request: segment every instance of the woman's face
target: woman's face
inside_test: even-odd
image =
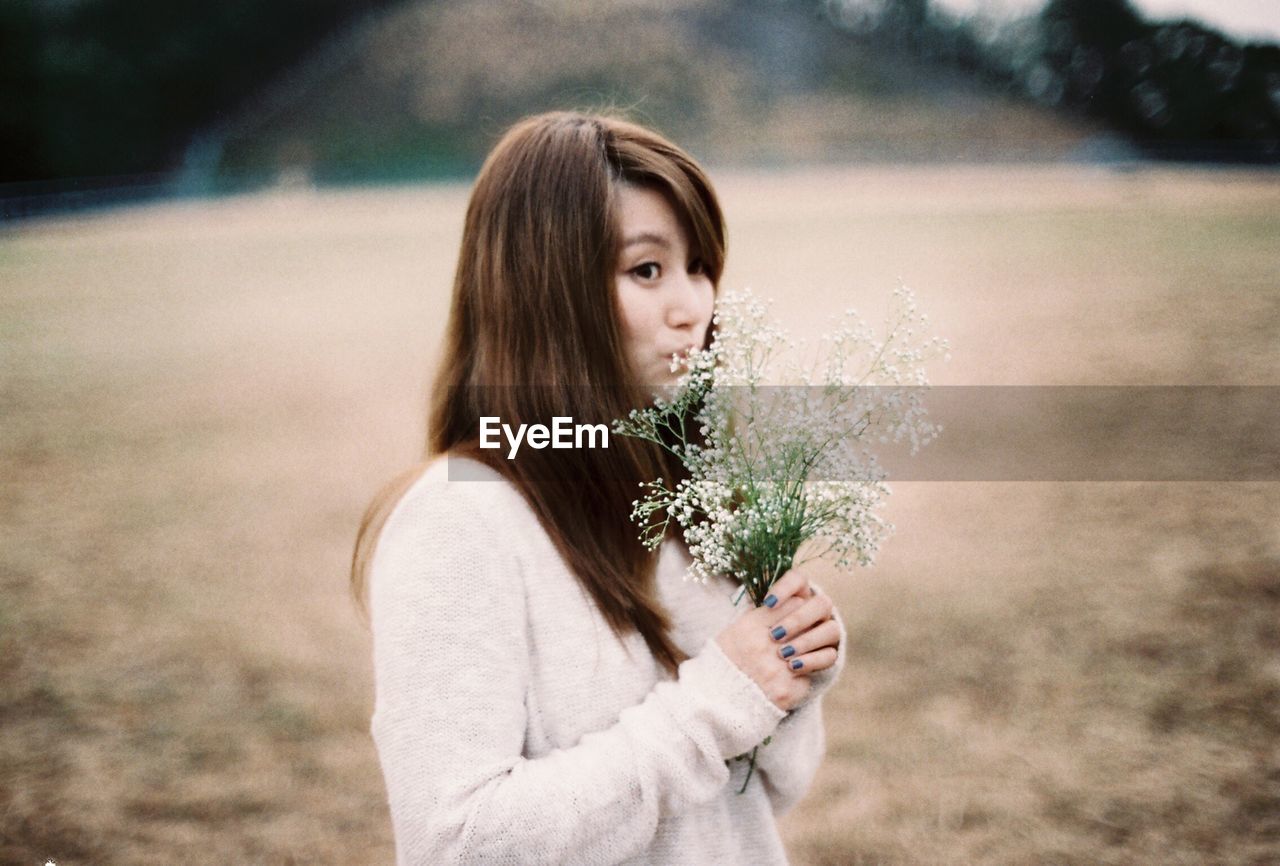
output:
[[[691,251],[687,233],[665,195],[655,190],[622,184],[617,199],[622,247],[615,275],[626,353],[640,384],[661,386],[671,384],[680,373],[669,370],[673,354],[701,347],[713,313],[715,288],[700,259]]]

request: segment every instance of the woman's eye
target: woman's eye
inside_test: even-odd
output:
[[[646,262],[632,269],[632,273],[644,280],[656,279],[660,273],[660,266],[654,262]]]

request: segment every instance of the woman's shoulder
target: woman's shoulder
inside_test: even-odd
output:
[[[388,516],[382,532],[383,539],[407,534],[420,535],[425,532],[446,539],[482,538],[486,529],[506,529],[534,518],[523,497],[511,482],[500,473],[481,462],[463,456],[443,455],[432,460],[402,494]]]
[[[368,569],[370,625],[375,635],[412,634],[417,641],[428,628],[455,629],[461,621],[473,623],[482,617],[519,623],[523,618],[528,537],[522,512],[528,511],[516,489],[497,472],[468,460],[438,459],[424,467],[395,502],[380,530]]]
[[[402,494],[389,513],[378,537],[371,567],[375,581],[380,571],[401,572],[406,565],[416,572],[426,563],[467,562],[477,567],[510,565],[521,558],[521,550],[533,543],[539,528],[536,517],[517,488],[500,473],[477,460],[449,455],[432,460]]]

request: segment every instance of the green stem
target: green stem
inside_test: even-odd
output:
[[[748,772],[741,789],[738,792],[739,796],[744,793],[754,770],[756,754],[759,747],[757,745],[753,750],[750,757]]]

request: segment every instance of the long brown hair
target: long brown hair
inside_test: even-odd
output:
[[[724,263],[725,233],[722,211],[706,174],[687,153],[651,130],[615,117],[555,111],[527,118],[510,128],[485,160],[470,197],[443,348],[430,397],[425,461],[389,483],[371,503],[360,526],[352,561],[352,591],[361,607],[377,536],[392,508],[431,459],[443,454],[468,455],[500,472],[522,493],[557,549],[618,636],[638,631],[657,660],[672,674],[684,656],[669,637],[670,620],[657,598],[654,577],[656,556],[643,550],[629,516],[641,480],[682,478],[683,469],[658,447],[635,439],[611,438],[609,448],[561,451],[523,449],[519,460],[507,460],[504,452],[478,448],[480,416],[498,416],[505,424],[549,424],[556,415],[607,423],[651,399],[626,360],[614,276],[621,245],[615,208],[620,183],[656,189],[666,196],[687,232],[691,249],[717,287]]]

